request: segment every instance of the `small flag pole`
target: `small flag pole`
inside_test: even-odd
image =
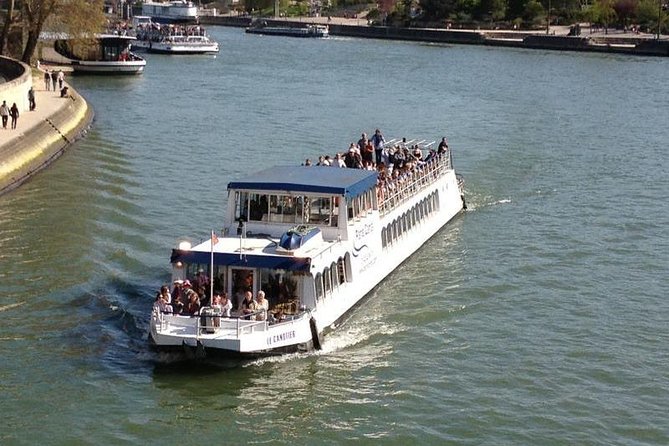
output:
[[[214,275],[214,247],[218,242],[218,238],[213,230],[211,232],[211,248],[210,271],[210,306],[213,305],[213,299],[214,293],[213,295],[214,279],[213,281]]]

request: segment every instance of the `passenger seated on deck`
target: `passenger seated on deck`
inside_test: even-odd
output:
[[[285,320],[287,318],[284,314],[283,309],[280,308],[278,311],[273,314],[270,313],[271,319],[269,320],[273,323],[279,323]]]
[[[244,316],[245,319],[254,320],[256,318],[252,315],[256,310],[256,304],[253,299],[253,295],[251,291],[245,291],[244,299],[241,304],[240,308],[241,312]]]
[[[199,298],[198,294],[193,290],[189,289],[186,293],[188,299],[188,303],[185,312],[192,315],[197,315],[200,309],[200,305]]]
[[[174,280],[174,286],[171,294],[171,298],[172,298],[171,302],[176,313],[180,313],[183,309],[182,297],[183,291],[183,280]]]
[[[157,292],[156,298],[154,304],[154,309],[158,309],[161,313],[172,313],[173,309],[168,300],[166,300],[162,292],[162,288],[168,289],[164,285],[158,293]]]
[[[255,309],[259,312],[256,316],[256,320],[262,321],[267,319],[267,314],[269,307],[269,303],[265,296],[265,291],[260,290],[257,295],[255,303]]]
[[[230,316],[231,311],[232,307],[232,303],[228,297],[227,292],[223,292],[221,296],[220,297],[220,303],[223,316],[229,318]]]
[[[67,97],[68,93],[68,89],[69,90],[67,86],[64,86],[60,91],[60,97],[63,98]]]

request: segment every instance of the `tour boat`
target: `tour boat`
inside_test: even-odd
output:
[[[162,23],[197,23],[199,18],[198,15],[198,8],[193,2],[184,0],[174,0],[166,2],[145,1],[142,5],[141,15],[150,17],[155,22]]]
[[[181,350],[196,358],[236,355],[249,357],[320,349],[323,335],[332,328],[379,283],[464,208],[463,181],[455,172],[450,151],[446,149],[440,155],[431,150],[428,161],[418,161],[415,168],[393,180],[383,171],[323,166],[278,166],[252,174],[228,184],[228,206],[221,232],[209,232],[205,240],[195,244],[182,240],[171,253],[172,279],[174,283],[201,283],[200,293],[210,296],[217,291],[227,293],[234,305],[230,318],[225,316],[219,305],[205,305],[196,314],[176,313],[174,307],[154,305],[150,320],[150,341],[158,351]],[[261,290],[265,293],[269,309],[250,314],[239,311],[245,294],[257,295]]]
[[[141,74],[146,66],[146,61],[130,51],[131,44],[136,38],[129,36],[123,36],[112,34],[100,34],[92,42],[75,40],[68,38],[54,40],[54,50],[59,56],[58,63],[71,66],[74,73],[93,74]]]
[[[245,29],[247,33],[272,35],[276,35],[296,37],[314,37],[321,38],[329,36],[329,30],[328,26],[324,25],[309,24],[303,27],[289,26],[268,25],[266,22],[259,22]]]
[[[138,26],[134,32],[137,39],[133,44],[133,48],[138,49],[142,49],[152,53],[171,54],[215,54],[219,52],[219,44],[215,41],[209,38],[204,28],[198,25],[189,26],[183,25],[160,25],[156,23],[151,23]]]

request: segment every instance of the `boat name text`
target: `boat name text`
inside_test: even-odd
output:
[[[280,334],[269,336],[267,338],[267,344],[270,345],[276,343],[285,341],[296,338],[295,331],[293,330],[291,331],[285,332]]]

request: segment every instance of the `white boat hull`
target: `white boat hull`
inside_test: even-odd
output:
[[[136,60],[132,61],[121,61],[115,62],[93,61],[72,61],[71,65],[75,73],[98,74],[141,74],[145,68],[146,62],[145,60]]]

